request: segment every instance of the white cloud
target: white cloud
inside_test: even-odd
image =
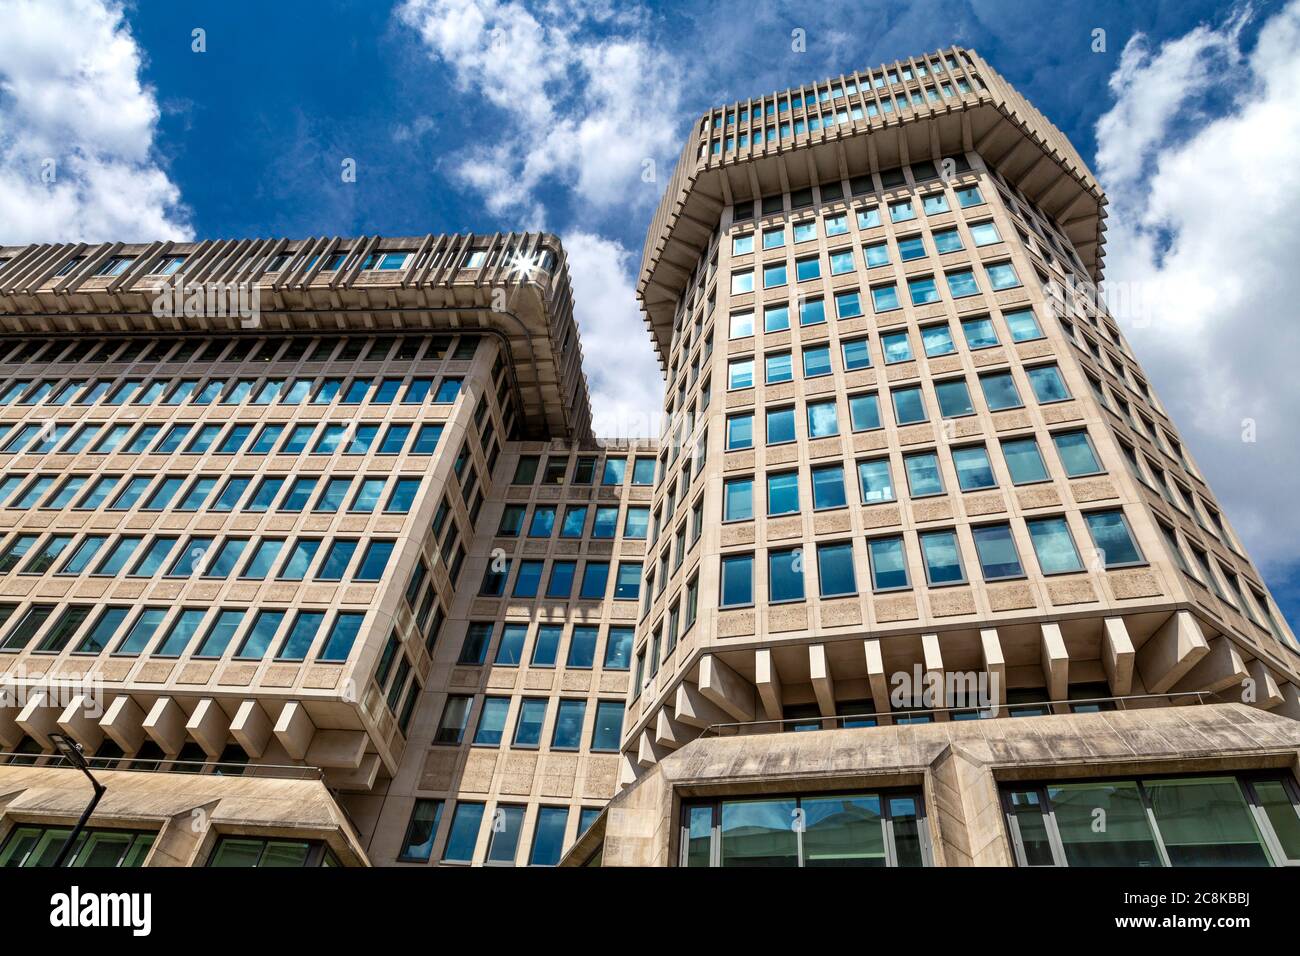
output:
[[[659,436],[663,383],[637,303],[631,276],[635,264],[631,253],[617,242],[590,233],[576,232],[562,236],[574,292],[575,312],[581,334],[583,361],[593,405],[593,432],[602,439]]]
[[[190,239],[191,231],[176,187],[152,156],[159,110],[152,90],[140,85],[141,53],[125,21],[121,4],[109,0],[0,0],[0,155],[0,242]]]
[[[1140,316],[1119,314],[1138,356],[1239,533],[1260,563],[1279,568],[1300,560],[1300,508],[1295,507],[1295,475],[1300,472],[1300,379],[1295,370],[1300,344],[1294,304],[1300,300],[1300,270],[1295,269],[1295,251],[1300,241],[1300,102],[1300,2],[1294,1],[1261,25],[1254,49],[1242,51],[1240,18],[1216,28],[1201,27],[1150,52],[1141,36],[1131,39],[1111,84],[1118,102],[1098,123],[1098,175],[1111,197],[1107,255],[1108,286],[1125,286],[1145,302]],[[1257,442],[1242,441],[1247,421],[1257,428]],[[1207,102],[1227,103],[1210,116],[1201,105]]]
[[[506,213],[533,228],[545,228],[546,214],[535,193],[545,184],[570,188],[586,209],[594,212],[652,205],[659,189],[641,178],[648,158],[667,174],[680,143],[676,120],[684,68],[676,56],[644,39],[644,18],[633,8],[619,9],[608,3],[553,2],[530,8],[515,0],[407,0],[398,10],[399,20],[416,31],[431,55],[450,67],[467,108],[474,109],[481,98],[497,109],[484,111],[482,126],[493,145],[473,148],[452,168],[463,181],[482,194],[494,215]],[[497,111],[504,113],[507,121],[499,125]]]
[[[453,175],[482,196],[490,213],[508,219],[510,229],[555,229],[539,191],[574,200],[574,229],[563,231],[597,435],[610,438],[657,435],[663,383],[633,289],[639,259],[624,244],[594,231],[604,215],[613,215],[615,228],[625,229],[628,215],[647,212],[657,200],[682,144],[677,118],[685,67],[672,53],[648,41],[645,16],[637,7],[585,0],[557,0],[528,6],[515,0],[407,0],[398,10],[399,19],[416,31],[431,55],[449,66],[468,109],[486,100],[481,123],[483,142],[447,164]],[[653,176],[647,176],[647,160],[653,160]]]

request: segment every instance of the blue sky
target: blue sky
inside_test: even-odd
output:
[[[1286,157],[1299,149],[1300,21],[1296,0],[1233,5],[1205,2],[831,2],[613,3],[608,0],[403,0],[118,2],[113,0],[0,0],[0,241],[389,234],[543,228],[560,234],[569,253],[598,425],[607,434],[647,433],[661,387],[631,291],[645,227],[690,121],[711,106],[955,43],[976,48],[1069,136],[1111,192],[1108,274],[1180,294],[1125,326],[1168,408],[1293,623],[1300,619],[1300,523],[1291,486],[1300,467],[1300,388],[1290,370],[1300,345],[1288,306],[1300,289],[1291,267],[1300,212],[1300,175]],[[1233,194],[1210,195],[1253,163],[1283,200],[1264,223]],[[46,155],[60,160],[61,180],[43,192],[32,173]],[[1218,269],[1232,280],[1210,290],[1196,285]],[[1204,246],[1205,235],[1220,235],[1232,254]],[[339,176],[345,158],[356,161],[355,183]],[[791,50],[794,29],[806,32],[805,52]],[[205,52],[192,50],[194,29],[204,30]],[[1105,51],[1093,51],[1095,29],[1105,30]],[[1257,440],[1243,441],[1246,420],[1256,423]]]

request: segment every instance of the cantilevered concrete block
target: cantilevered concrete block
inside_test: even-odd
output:
[[[754,719],[755,687],[715,655],[710,654],[700,658],[698,688],[706,698],[725,711],[737,722],[748,722]]]
[[[98,707],[85,693],[76,696],[61,713],[58,719],[58,727],[82,746],[86,754],[93,754],[103,741],[104,733],[97,718],[90,715],[98,713]]]
[[[1284,703],[1283,693],[1277,681],[1262,660],[1257,658],[1250,661],[1246,666],[1250,682],[1245,689],[1250,691],[1247,702],[1263,709],[1272,709],[1277,708]]]
[[[186,724],[187,734],[200,745],[208,756],[219,757],[224,750],[229,736],[229,720],[216,700],[204,697],[198,704]]]
[[[1188,670],[1174,688],[1178,691],[1203,691],[1214,694],[1237,687],[1236,699],[1240,699],[1240,689],[1248,675],[1241,655],[1231,640],[1222,634],[1208,641],[1208,651]]]
[[[879,639],[869,638],[864,640],[864,647],[868,680],[871,689],[874,709],[883,716],[890,711],[890,696],[888,682],[883,661],[883,653]],[[881,718],[883,722],[890,723],[891,719],[886,716]]]
[[[820,644],[809,645],[809,658],[810,678],[819,709],[823,717],[834,717],[836,712],[833,675],[831,673],[824,645]]]
[[[697,685],[688,681],[684,681],[678,686],[674,708],[675,716],[678,721],[700,729],[705,729],[712,725],[733,722],[732,716],[714,704],[701,693]]]
[[[1131,694],[1135,657],[1135,651],[1123,619],[1118,617],[1105,618],[1100,651],[1103,666],[1112,694],[1116,696],[1125,696]]]
[[[132,697],[124,695],[112,700],[100,721],[100,728],[126,753],[134,753],[143,745],[146,735],[142,725],[147,715]]]
[[[1040,661],[1049,697],[1052,701],[1064,701],[1068,696],[1069,657],[1059,625],[1053,621],[1040,625]]]
[[[988,628],[980,630],[980,637],[983,668],[985,672],[989,696],[999,704],[1006,703],[1006,663],[997,629]]]
[[[261,705],[256,700],[248,699],[241,702],[230,725],[231,735],[248,754],[256,759],[262,757],[270,741],[273,731],[272,723]]]
[[[667,706],[662,706],[655,718],[655,742],[661,746],[670,749],[676,749],[699,734],[692,733],[693,728],[675,720]]]
[[[317,730],[312,737],[310,745],[304,758],[308,764],[321,768],[340,769],[355,769],[360,766],[365,755],[368,738],[364,731],[356,730]]]
[[[1137,671],[1148,693],[1157,694],[1170,690],[1209,650],[1208,644],[1198,621],[1190,611],[1181,610],[1174,613],[1143,645],[1136,654]]]
[[[185,727],[187,719],[185,712],[173,698],[163,697],[158,699],[150,710],[142,725],[145,732],[169,757],[179,753],[187,738]]]
[[[16,725],[45,749],[53,746],[49,737],[50,733],[59,731],[57,720],[63,709],[52,706],[48,694],[44,691],[36,691],[28,700],[15,719]]]
[[[300,760],[305,758],[316,730],[315,726],[303,705],[297,701],[290,701],[284,705],[274,727],[274,734],[292,759]]]
[[[782,691],[780,678],[770,649],[760,648],[755,653],[755,683],[766,717],[771,720],[780,720],[783,715]]]

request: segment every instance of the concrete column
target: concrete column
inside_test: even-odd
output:
[[[1168,692],[1210,649],[1199,623],[1190,611],[1181,610],[1175,612],[1138,650],[1135,658],[1137,670],[1148,693],[1157,694]]]
[[[933,687],[935,691],[932,706],[939,708],[947,707],[949,703],[947,698],[945,674],[939,637],[937,633],[921,634],[925,687]],[[946,721],[950,719],[949,713],[939,711],[934,714],[935,721]]]
[[[1105,618],[1100,652],[1103,665],[1111,691],[1113,696],[1128,696],[1131,692],[1135,658],[1135,651],[1123,619],[1118,617]]]
[[[868,638],[864,642],[867,674],[872,693],[873,707],[880,714],[887,715],[891,709],[889,688],[883,662],[883,653],[879,639]],[[883,715],[879,720],[885,724],[892,723],[892,718]]]

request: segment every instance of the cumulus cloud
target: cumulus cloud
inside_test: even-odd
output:
[[[153,91],[140,83],[141,54],[124,18],[122,5],[114,0],[0,0],[0,165],[0,242],[189,239],[192,234],[178,189],[152,154],[159,111]]]
[[[529,6],[515,0],[406,0],[398,11],[399,20],[416,31],[431,56],[447,65],[467,103],[490,103],[483,120],[493,132],[446,166],[457,179],[481,195],[489,213],[509,220],[509,229],[556,230],[554,197],[573,200],[572,229],[561,229],[572,278],[597,435],[629,438],[655,434],[663,384],[636,301],[633,281],[639,258],[628,247],[598,230],[605,215],[619,231],[626,227],[628,214],[646,213],[653,205],[682,144],[677,118],[685,67],[674,54],[650,41],[645,14],[637,7],[585,0],[557,0]],[[538,197],[546,189],[550,204]]]
[[[1097,174],[1111,197],[1107,259],[1108,287],[1123,287],[1142,308],[1118,312],[1136,352],[1233,523],[1257,561],[1279,571],[1300,561],[1300,509],[1295,507],[1295,475],[1300,472],[1300,443],[1294,439],[1300,415],[1300,380],[1295,371],[1300,342],[1294,304],[1300,300],[1300,273],[1293,264],[1300,239],[1300,167],[1292,159],[1300,148],[1300,3],[1295,0],[1261,24],[1253,49],[1243,50],[1241,15],[1217,27],[1204,26],[1152,49],[1140,34],[1129,41],[1111,84],[1117,103],[1098,123]]]
[[[581,333],[584,355],[583,363],[592,395],[594,432],[602,438],[631,438],[659,435],[663,382],[648,339],[648,333],[636,301],[631,277],[635,264],[631,253],[620,243],[588,232],[571,232],[562,237],[574,292],[576,316]]]

